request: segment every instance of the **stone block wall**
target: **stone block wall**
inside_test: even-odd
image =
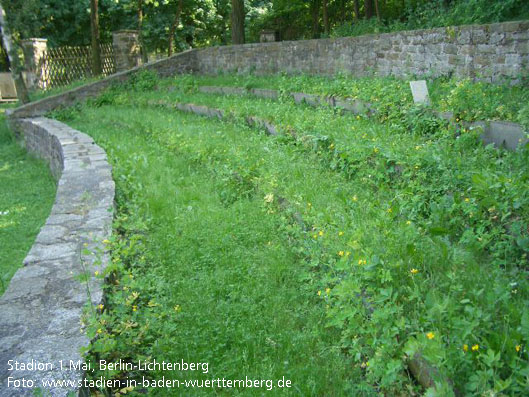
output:
[[[521,77],[529,77],[529,20],[485,25],[474,25],[342,38],[262,43],[194,49],[154,62],[117,73],[107,78],[18,108],[11,112],[13,117],[32,117],[44,114],[52,109],[94,96],[113,83],[126,80],[134,73],[141,70],[155,70],[162,78],[182,73],[215,74],[225,72],[268,74],[282,72],[330,75],[342,73],[358,76],[375,75],[405,77],[436,77],[442,75],[453,75],[460,78],[475,78],[496,83],[505,78],[517,80]]]
[[[10,119],[11,126],[22,140],[29,151],[49,161],[50,168],[58,180],[56,198],[50,214],[24,261],[24,266],[15,273],[7,289],[0,299],[0,393],[1,397],[34,395],[37,387],[44,389],[44,395],[65,396],[79,392],[79,383],[85,374],[80,367],[69,369],[70,360],[75,363],[83,361],[80,351],[89,341],[81,322],[83,307],[88,304],[97,305],[102,301],[102,279],[94,277],[95,270],[101,272],[110,260],[102,241],[110,236],[113,214],[114,184],[105,152],[88,136],[57,121],[44,118],[28,119]],[[72,384],[49,388],[43,387],[42,381],[68,380]],[[39,363],[43,365],[43,369],[13,368],[16,363]],[[89,280],[85,283],[80,282],[81,274],[87,274]],[[85,248],[89,252],[100,252],[99,256],[85,253]],[[24,380],[21,387],[12,387],[19,381]],[[61,361],[67,365],[61,369]]]
[[[400,77],[417,76],[436,77],[442,75],[451,75],[474,78],[495,82],[505,77],[517,79],[524,73],[527,77],[529,62],[529,21],[521,21],[484,25],[473,25],[342,38],[265,43],[206,48],[197,53],[198,65],[198,73],[214,74],[220,71],[247,72],[266,74],[279,72],[320,74],[331,75],[340,72],[357,76],[376,74],[384,76],[391,75]]]

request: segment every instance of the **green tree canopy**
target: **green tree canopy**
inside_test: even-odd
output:
[[[278,31],[282,40],[293,40],[326,36],[326,31],[332,36],[354,35],[388,31],[474,23],[484,23],[529,18],[529,2],[525,0],[244,0],[245,22],[245,38],[247,42],[259,42],[259,34],[264,29]],[[173,50],[177,52],[190,47],[230,44],[232,38],[230,19],[232,2],[228,0],[182,0],[182,10],[175,28],[171,30],[181,0],[99,0],[101,39],[109,43],[112,31],[123,29],[138,29],[141,14],[142,41],[149,52],[167,52],[169,36],[172,31]],[[90,41],[90,0],[0,0],[6,9],[15,41],[21,38],[38,37],[47,38],[50,46],[74,45],[88,45]]]

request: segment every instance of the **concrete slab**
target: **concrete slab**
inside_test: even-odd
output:
[[[0,73],[0,95],[1,99],[17,99],[17,94],[14,81],[10,73]]]

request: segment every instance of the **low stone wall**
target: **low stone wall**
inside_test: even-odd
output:
[[[461,122],[460,124],[466,128],[473,128],[480,127],[483,131],[481,138],[484,144],[493,144],[497,147],[504,148],[512,151],[523,145],[529,144],[529,139],[528,134],[520,124],[502,121],[476,121],[474,122]],[[364,114],[371,115],[377,112],[376,107],[372,104],[349,98],[334,96],[324,96],[302,93],[293,92],[288,93],[293,99],[296,104],[300,104],[304,103],[310,106],[316,107],[321,106],[328,106],[333,107],[345,112],[349,112],[355,114]],[[232,95],[251,95],[262,98],[274,100],[278,99],[280,94],[278,90],[248,89],[243,87],[215,86],[200,86],[197,91],[209,94]],[[450,112],[436,112],[437,116],[455,124],[454,115]]]
[[[524,73],[527,77],[529,62],[529,21],[513,22],[440,28],[428,30],[420,30],[374,35],[328,39],[277,42],[205,48],[197,53],[199,73],[215,74],[220,71],[247,72],[266,74],[282,72],[332,75],[338,73],[360,76],[375,74],[384,76],[391,75],[400,77],[417,76],[433,77],[443,75],[451,75],[474,78],[495,82],[507,77],[517,79]]]
[[[144,65],[122,72],[113,75],[98,81],[78,87],[63,93],[45,98],[19,107],[15,109],[8,109],[7,115],[12,118],[24,118],[41,116],[52,110],[62,107],[69,106],[76,102],[79,102],[98,95],[105,89],[109,87],[113,84],[125,81],[135,73],[142,70],[149,70],[157,72],[162,77],[168,77],[183,73],[191,73],[197,70],[197,60],[196,58],[197,50],[190,50],[175,55],[169,58],[164,59]]]
[[[33,246],[24,261],[24,266],[16,272],[0,301],[0,396],[34,395],[31,388],[12,388],[10,381],[34,381],[33,388],[42,387],[42,381],[65,380],[77,382],[69,387],[48,388],[44,395],[65,396],[71,391],[77,391],[84,372],[80,367],[70,369],[70,360],[76,364],[82,361],[80,350],[90,342],[82,329],[81,320],[84,306],[90,301],[94,307],[102,301],[102,280],[93,276],[96,270],[101,271],[109,262],[102,241],[110,236],[113,214],[114,184],[105,152],[95,144],[92,138],[57,121],[41,118],[28,119],[11,119],[11,126],[29,151],[47,160],[54,175],[58,180],[56,199],[50,215],[39,233]],[[44,369],[34,370],[13,368],[16,362],[26,364],[31,363],[44,365]],[[89,281],[82,283],[79,279],[82,274],[88,274]],[[85,249],[100,255],[85,254]],[[60,366],[61,360],[64,366],[62,371]]]

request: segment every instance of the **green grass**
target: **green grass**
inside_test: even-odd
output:
[[[340,75],[331,77],[303,75],[271,75],[263,76],[226,74],[215,76],[178,76],[173,83],[168,79],[165,84],[190,85],[204,85],[237,86],[251,88],[267,88],[290,92],[300,92],[356,98],[373,104],[384,113],[396,107],[409,107],[413,105],[413,100],[409,86],[408,80],[389,77],[350,78],[350,76]],[[428,79],[432,107],[438,110],[454,112],[456,117],[465,120],[502,120],[519,122],[529,125],[528,111],[529,91],[526,85],[492,84],[444,78]]]
[[[129,357],[132,361],[148,357],[169,361],[186,360],[208,362],[212,372],[208,374],[172,374],[178,378],[214,378],[239,379],[247,376],[257,379],[290,379],[294,384],[291,395],[323,395],[326,390],[347,391],[354,387],[350,360],[342,354],[334,331],[324,329],[325,308],[318,304],[317,287],[306,284],[303,280],[309,268],[300,252],[299,243],[287,237],[291,228],[280,213],[265,205],[264,193],[252,187],[254,180],[262,177],[270,182],[269,189],[281,182],[288,190],[315,192],[333,190],[339,178],[317,169],[300,155],[251,131],[190,116],[145,109],[104,107],[98,110],[85,110],[86,121],[79,119],[72,124],[92,135],[110,153],[118,186],[119,227],[125,234],[115,242],[115,258],[118,263],[131,262],[121,281],[112,290],[109,306],[110,312],[99,320],[107,323],[94,348],[105,358]],[[132,255],[129,241],[137,237],[143,248]],[[253,165],[256,156],[264,156],[259,170],[245,168]],[[126,321],[136,322],[140,328],[125,332]],[[148,374],[156,379],[165,374],[153,372]],[[244,183],[234,177],[237,172]]]
[[[24,258],[31,247],[35,238],[50,212],[55,196],[55,184],[48,167],[44,162],[36,159],[29,155],[15,142],[14,137],[7,127],[3,114],[0,118],[0,257],[0,295],[4,292],[12,276],[21,265]]]
[[[119,88],[108,91],[86,105],[57,112],[55,116],[92,135],[110,154],[117,186],[118,214],[112,243],[114,277],[103,314],[90,320],[90,336],[98,336],[91,346],[90,357],[134,361],[139,358],[208,360],[215,375],[233,379],[249,375],[272,380],[284,376],[295,384],[292,395],[411,395],[424,392],[408,374],[406,359],[418,352],[460,391],[469,396],[496,393],[519,396],[528,388],[529,292],[527,274],[529,208],[527,147],[512,153],[481,144],[478,131],[456,131],[423,112],[407,106],[396,106],[374,119],[336,115],[332,109],[297,106],[287,97],[276,103],[249,97],[224,97],[196,93],[189,77],[159,81],[148,73]],[[227,123],[184,114],[165,106],[147,105],[153,99],[196,103],[229,110],[235,114]],[[284,134],[272,138],[245,126],[246,115],[256,115],[276,122]],[[162,373],[117,372],[104,374],[119,378],[145,376],[160,378]],[[178,372],[176,378],[199,378],[204,375]],[[440,395],[450,395],[446,381],[438,386]],[[300,215],[309,229],[303,230],[295,220]],[[400,95],[396,86],[388,95]],[[164,392],[150,388],[150,395]],[[288,199],[286,207],[279,197]],[[177,85],[171,92],[164,88]]]

